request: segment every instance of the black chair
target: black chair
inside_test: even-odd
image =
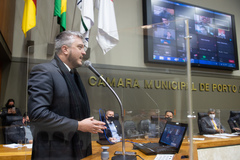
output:
[[[240,115],[240,111],[230,111],[230,117],[229,118],[233,117],[237,115]]]
[[[124,126],[125,138],[129,138],[129,139],[133,138],[137,138],[141,136],[144,136],[144,134],[139,134],[139,132],[137,130],[136,126],[134,122],[130,120],[124,122]]]
[[[6,122],[5,120],[5,126],[3,126],[4,139],[4,143],[7,144],[9,144],[10,143],[8,139],[8,135],[10,134],[9,132],[9,128],[12,123],[13,122],[18,121],[22,121],[23,117],[21,116],[19,116],[9,115],[5,117]]]
[[[240,111],[230,111],[230,115],[228,121],[228,123],[232,133],[236,132],[237,131],[232,128],[239,128],[240,126],[239,127],[240,115]]]
[[[165,119],[165,115],[161,115],[157,116],[158,115],[152,115],[151,118],[151,123],[157,125],[161,120]]]
[[[149,119],[145,119],[147,120],[141,120],[138,125],[138,130],[140,134],[145,134],[149,132],[149,130],[151,122]]]
[[[204,112],[198,112],[198,122],[199,134],[202,135],[203,133],[201,123],[201,119],[204,117],[208,116],[208,113]]]

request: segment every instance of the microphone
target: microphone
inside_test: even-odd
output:
[[[239,128],[239,126],[236,122],[236,120],[233,120],[234,124]]]
[[[99,77],[101,76],[97,71],[92,65],[90,61],[88,60],[84,62],[84,66],[88,67],[91,71]]]
[[[88,67],[88,68],[102,80],[111,91],[114,95],[118,101],[118,102],[120,106],[121,111],[121,115],[122,125],[121,124],[122,130],[122,150],[121,154],[117,155],[118,154],[114,154],[117,156],[112,157],[112,160],[136,160],[136,156],[135,156],[134,152],[128,152],[126,155],[125,148],[125,142],[124,123],[123,108],[122,103],[119,97],[113,89],[107,82],[97,71],[91,64],[92,63],[88,60],[84,62],[84,66]],[[116,152],[118,152],[117,150]]]

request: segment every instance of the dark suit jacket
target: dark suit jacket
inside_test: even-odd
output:
[[[203,129],[203,134],[214,134],[218,133],[214,128],[214,126],[211,121],[211,118],[208,116],[204,117],[203,117],[201,121],[202,131]],[[215,121],[218,127],[219,127],[220,124],[220,127],[220,128],[224,130],[225,133],[225,129],[220,123],[220,120],[216,118],[214,118]]]
[[[33,67],[30,76],[28,84],[28,94],[29,92],[28,109],[29,117],[34,130],[32,130],[33,138],[33,144],[32,159],[39,159],[43,160],[48,159],[50,160],[55,159],[69,159],[67,160],[76,159],[80,159],[76,157],[76,152],[81,154],[81,158],[91,154],[91,134],[83,132],[77,131],[78,125],[78,121],[71,118],[70,111],[70,107],[69,93],[67,85],[60,70],[57,65],[54,58],[50,63],[40,64]],[[80,148],[79,152],[74,150],[79,147]]]
[[[104,122],[106,123],[105,127],[106,125],[107,129],[105,129],[104,133],[99,133],[99,139],[101,140],[105,140],[110,137],[112,137],[112,133],[107,122],[105,120]],[[122,134],[122,130],[120,122],[118,120],[114,120],[113,122],[117,130],[118,135],[121,136]]]
[[[236,132],[236,131],[232,129],[234,128],[239,128],[240,126],[240,116],[238,115],[235,116],[230,118],[229,118],[228,122],[230,127],[232,131],[232,132]]]

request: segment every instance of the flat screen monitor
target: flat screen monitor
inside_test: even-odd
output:
[[[144,59],[145,63],[159,63],[183,65],[186,65],[186,44],[185,40],[186,36],[185,31],[185,20],[188,19],[190,40],[190,48],[191,62],[192,66],[203,67],[218,69],[237,70],[239,69],[238,62],[238,57],[236,35],[234,19],[233,15],[185,3],[168,0],[143,0],[143,17],[144,39]]]

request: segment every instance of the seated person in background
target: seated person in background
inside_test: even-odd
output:
[[[228,122],[230,126],[230,128],[236,132],[240,132],[240,116],[238,113],[236,116],[232,117],[228,120]]]
[[[210,116],[203,117],[201,121],[201,125],[203,132],[203,134],[210,134],[223,133],[225,132],[225,128],[221,125],[220,120],[217,118],[215,118],[215,110],[210,108],[208,112],[208,115]]]
[[[104,133],[99,133],[99,138],[100,140],[104,139],[108,139],[109,141],[113,143],[120,142],[121,138],[121,132],[122,134],[121,126],[119,122],[120,121],[114,120],[114,111],[110,110],[108,110],[105,115],[105,119],[104,121],[106,124],[107,129],[104,130]]]
[[[15,101],[13,99],[9,99],[5,105],[5,107],[3,107],[1,113],[1,118],[3,116],[10,115],[14,115],[21,116],[22,115],[19,109],[15,107]]]
[[[160,137],[162,133],[164,128],[167,121],[172,121],[173,116],[173,112],[171,111],[166,111],[165,114],[165,119],[160,121],[159,128],[160,126]]]
[[[22,143],[32,143],[33,141],[32,132],[31,134],[30,127],[30,121],[28,116],[26,111],[26,113],[24,113],[22,121],[16,121],[12,123],[10,127],[9,126],[7,133],[8,131],[8,142],[11,143],[18,143],[18,141],[22,141]]]
[[[15,101],[13,99],[9,99],[5,105],[6,106],[2,108],[0,115],[2,119],[2,126],[6,126],[11,125],[6,122],[6,116],[22,116],[22,115],[19,109],[15,107]]]

